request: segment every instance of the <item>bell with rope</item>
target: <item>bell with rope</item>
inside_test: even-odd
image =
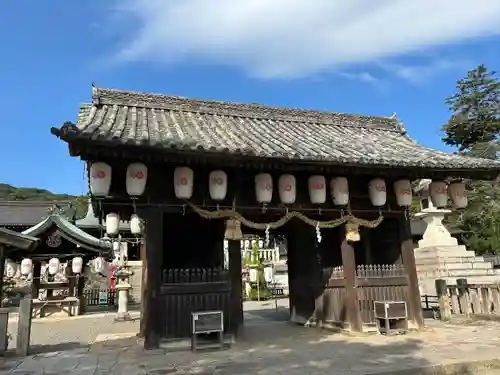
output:
[[[243,237],[241,229],[241,225],[240,221],[233,219],[228,219],[226,222],[225,239],[230,240],[239,240]]]
[[[356,242],[360,241],[359,226],[360,225],[351,222],[347,222],[345,227],[346,229],[346,240],[352,242]]]

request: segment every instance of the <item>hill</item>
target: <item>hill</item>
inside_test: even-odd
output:
[[[77,196],[66,194],[55,194],[49,191],[44,189],[34,188],[28,188],[16,187],[6,184],[0,184],[0,200],[19,201],[19,200],[28,201],[32,200],[41,201],[75,200]]]
[[[76,218],[83,218],[87,212],[87,208],[88,200],[87,196],[77,196],[66,194],[55,194],[45,189],[16,187],[6,184],[0,184],[0,201],[71,201],[76,211]]]

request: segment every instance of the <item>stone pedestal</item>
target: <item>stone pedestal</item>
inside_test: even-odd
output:
[[[415,257],[421,295],[435,295],[435,279],[445,279],[448,284],[456,284],[456,279],[461,278],[466,278],[470,284],[488,284],[495,283],[500,281],[500,270],[495,270],[490,262],[486,262],[483,257],[476,256],[474,252],[467,250],[465,246],[459,245],[456,239],[452,237],[442,222],[446,214],[452,212],[448,210],[440,210],[433,207],[423,211],[415,216],[424,220],[427,226],[422,239],[418,243],[418,248],[415,249]]]
[[[129,281],[129,279],[132,274],[131,272],[124,268],[117,271],[116,275],[118,282],[116,286],[116,290],[118,291],[118,311],[116,316],[115,321],[130,321],[131,317],[128,310],[129,292],[131,288]]]

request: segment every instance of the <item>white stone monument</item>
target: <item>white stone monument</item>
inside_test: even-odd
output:
[[[485,261],[483,257],[475,255],[474,251],[467,250],[464,245],[459,245],[457,239],[452,236],[449,231],[443,224],[443,218],[452,211],[434,207],[428,193],[430,180],[422,180],[416,190],[420,196],[423,210],[415,216],[427,223],[422,239],[418,242],[418,246],[415,250],[415,257],[421,295],[436,295],[435,284],[435,279],[445,279],[449,285],[456,284],[456,279],[465,278],[471,284],[488,284],[500,282],[500,270],[493,269],[492,263]]]

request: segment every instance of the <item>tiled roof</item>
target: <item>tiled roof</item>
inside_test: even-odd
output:
[[[12,246],[24,250],[31,250],[38,244],[39,240],[38,238],[30,236],[20,233],[4,228],[0,228],[0,244],[8,246]]]
[[[428,148],[418,144],[410,139],[396,117],[379,117],[273,107],[254,104],[244,104],[190,99],[157,94],[151,94],[109,89],[102,89],[93,87],[92,104],[81,106],[76,126],[66,124],[60,129],[52,129],[53,133],[69,142],[79,139],[85,139],[97,142],[147,146],[155,148],[236,154],[267,158],[329,162],[333,164],[376,165],[453,170],[487,169],[500,171],[500,163],[489,160],[457,156]]]
[[[32,226],[40,222],[50,215],[51,211],[55,204],[61,207],[65,210],[65,215],[71,218],[74,214],[74,210],[70,208],[70,202],[38,201],[0,201],[0,226]]]

